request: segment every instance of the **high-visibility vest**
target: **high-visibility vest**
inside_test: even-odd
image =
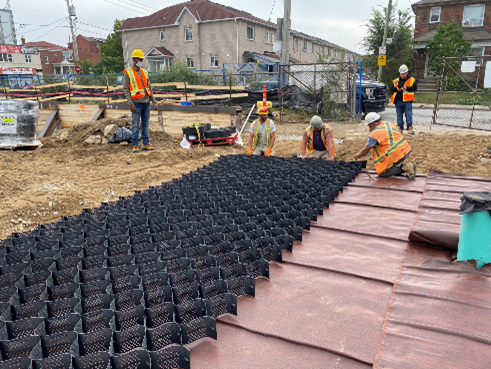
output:
[[[137,72],[133,67],[125,69],[125,73],[128,75],[130,82],[130,92],[132,100],[139,99],[145,97],[145,89],[149,97],[153,93],[148,86],[148,72],[142,68],[140,68],[141,74],[141,79]]]
[[[413,102],[415,98],[415,96],[414,92],[403,91],[403,102]],[[404,85],[406,87],[411,87],[415,84],[416,79],[412,77],[407,79]],[[396,78],[393,82],[395,87],[396,87],[397,89],[400,78]],[[395,103],[396,95],[397,95],[397,91],[392,95],[391,102],[391,103]]]
[[[307,147],[306,145],[307,153],[308,155],[312,154],[315,151],[313,147],[313,141],[314,143],[313,134],[314,130],[312,126],[311,126],[306,129],[306,134],[308,138]],[[321,132],[321,138],[326,148],[327,151],[328,149],[328,144],[326,139],[327,131],[332,128],[328,125],[323,123],[323,128]],[[333,143],[333,156],[336,156],[336,149]]]
[[[378,141],[378,144],[373,149],[373,154],[374,164],[377,174],[379,175],[383,173],[395,163],[402,159],[403,157],[411,152],[411,148],[406,140],[396,125],[388,122],[381,122],[370,134],[370,136]]]
[[[256,147],[260,137],[260,132],[259,130],[261,123],[257,118],[253,123],[253,129],[255,133],[254,132],[253,148],[255,148]],[[269,148],[270,142],[271,120],[269,119],[268,118],[264,124],[266,124],[266,130],[267,144]]]

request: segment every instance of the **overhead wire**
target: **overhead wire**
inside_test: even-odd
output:
[[[39,37],[33,40],[34,41],[35,41],[41,38],[55,30],[55,29],[59,27],[59,26],[63,21],[64,19],[65,21],[65,17],[61,22],[52,29],[46,33]]]
[[[139,3],[133,0],[129,0],[127,1],[131,1],[131,2],[145,7],[153,10],[157,10],[157,11],[161,9],[159,9],[148,6],[144,4]],[[120,0],[115,0],[118,1],[134,6],[133,4],[125,2],[126,1]]]
[[[125,7],[119,4],[116,4],[107,0],[103,0],[104,2],[114,5],[118,7],[127,9],[132,11],[137,12],[141,14],[148,15],[148,11],[146,11],[147,13],[144,13],[133,8],[134,9],[126,7]],[[143,10],[145,9],[139,8]]]
[[[28,32],[23,32],[24,34],[34,32],[40,29],[45,28],[51,25],[67,18],[68,17],[64,17],[47,25],[40,26],[40,27],[33,30],[27,31]]]
[[[108,29],[101,27],[88,24],[78,21],[77,22],[77,23],[92,27],[97,28],[108,31],[113,32],[113,30]]]

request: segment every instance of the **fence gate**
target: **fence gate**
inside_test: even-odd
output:
[[[432,124],[482,130],[491,130],[491,93],[491,63],[488,63],[491,59],[490,55],[476,57],[443,57],[442,63],[441,74],[438,81],[438,89],[433,114]],[[488,64],[490,65],[489,69],[486,74],[486,68]]]
[[[352,115],[353,108],[351,91],[353,83],[356,79],[354,73],[353,63],[347,62],[340,62],[336,63],[320,63],[280,65],[279,75],[280,91],[280,123],[290,123],[309,122],[314,113],[320,116],[325,120],[348,120]]]

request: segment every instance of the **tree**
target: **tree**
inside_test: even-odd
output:
[[[472,55],[471,48],[472,43],[465,40],[463,31],[459,25],[454,20],[445,24],[440,24],[437,29],[437,32],[433,40],[427,42],[427,48],[429,56],[428,67],[429,72],[434,75],[440,75],[441,69],[442,57],[459,57]],[[448,60],[447,62],[455,69],[459,68],[459,60]]]
[[[413,47],[413,27],[411,23],[411,9],[397,10],[397,2],[392,8],[389,20],[388,33],[388,38],[392,38],[392,43],[387,46],[386,53],[387,57],[386,64],[383,69],[381,81],[390,85],[392,81],[398,74],[398,70],[401,65],[405,64],[410,68],[412,63],[414,50]],[[382,45],[383,41],[384,28],[387,11],[387,7],[383,7],[381,11],[372,7],[372,19],[368,20],[365,26],[367,30],[366,35],[362,40],[361,46],[368,53],[363,59],[363,66],[371,75],[377,75],[378,69],[378,61],[379,49]]]
[[[122,41],[122,34],[118,30],[122,27],[124,20],[115,19],[113,28],[114,32],[107,36],[105,43],[101,47],[101,60],[92,68],[92,72],[97,74],[106,73],[122,73],[124,69],[124,61]]]

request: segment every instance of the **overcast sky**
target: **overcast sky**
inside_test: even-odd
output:
[[[292,0],[292,29],[311,35],[322,38],[354,51],[362,52],[359,43],[365,32],[362,26],[369,17],[372,7],[376,7],[382,4],[387,5],[388,0]],[[17,30],[17,37],[19,44],[21,36],[25,36],[27,42],[31,42],[37,39],[65,46],[69,39],[70,32],[68,21],[62,19],[68,15],[66,0],[10,0],[16,29],[22,24],[29,24]],[[177,0],[73,0],[78,16],[78,33],[94,37],[105,37],[112,28],[114,19],[123,19],[150,14],[158,10],[183,1]],[[277,18],[283,16],[283,0],[213,0],[216,2],[243,10],[263,19],[267,20],[270,16],[272,8],[271,20],[275,23]],[[417,0],[399,0],[399,8],[407,8]],[[0,0],[0,7],[4,6],[6,0]]]

